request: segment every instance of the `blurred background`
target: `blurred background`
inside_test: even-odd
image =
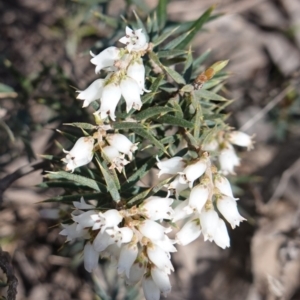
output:
[[[171,277],[173,288],[168,300],[255,300],[300,299],[300,82],[300,0],[170,0],[168,7],[169,19],[176,21],[196,20],[212,3],[217,3],[216,12],[224,15],[207,24],[192,43],[195,57],[211,49],[205,67],[218,60],[231,59],[227,69],[231,74],[224,92],[228,98],[236,100],[226,109],[231,115],[229,122],[233,127],[255,135],[255,149],[249,152],[241,152],[242,164],[237,170],[237,176],[231,178],[243,215],[249,220],[230,233],[232,248],[223,250],[208,242],[204,243],[201,238],[186,247],[179,247],[172,259],[176,270]],[[102,14],[105,10],[112,16],[120,16],[126,6],[142,14],[156,6],[157,1],[151,0],[114,1],[88,0],[77,1],[55,0],[15,0],[0,1],[0,246],[10,254],[15,274],[19,280],[17,300],[39,300],[142,299],[136,288],[125,292],[120,280],[116,281],[114,271],[101,261],[102,267],[92,276],[85,272],[81,262],[80,243],[62,248],[65,239],[58,235],[60,229],[58,223],[59,211],[56,204],[39,203],[47,198],[60,195],[64,190],[43,188],[42,170],[51,170],[50,162],[41,160],[40,154],[54,155],[61,153],[54,140],[60,140],[66,145],[55,130],[63,123],[86,120],[88,114],[75,99],[75,88],[83,89],[95,78],[94,69],[90,63],[89,50],[93,47],[101,47],[112,28],[104,24],[111,21]],[[0,284],[0,296],[7,294]]]

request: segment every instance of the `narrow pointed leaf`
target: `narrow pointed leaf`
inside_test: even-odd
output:
[[[218,101],[227,101],[229,100],[213,92],[207,90],[203,90],[201,89],[199,90],[194,91],[196,97],[199,97],[211,100]]]
[[[135,119],[139,121],[147,119],[153,117],[157,115],[162,115],[169,112],[173,111],[173,108],[169,107],[152,107],[147,109],[146,109],[135,115]]]
[[[165,32],[153,40],[153,42],[154,46],[158,46],[159,45],[163,42],[176,31],[179,27],[176,27],[171,30]]]
[[[164,66],[165,71],[169,74],[176,83],[180,84],[184,84],[186,83],[184,78],[176,71],[168,67]]]
[[[162,48],[165,50],[178,48],[177,46],[183,41],[192,33],[193,29],[179,36],[171,41],[166,45]]]
[[[144,24],[134,10],[133,11],[133,12],[137,21],[137,27],[139,27],[135,29],[142,29],[143,34],[146,36],[147,41],[149,41],[149,37],[148,33]]]
[[[157,54],[159,58],[168,58],[172,57],[181,56],[187,53],[187,51],[185,50],[172,49],[170,50],[166,50],[158,51]]]
[[[194,124],[193,123],[181,118],[179,118],[175,116],[167,115],[165,115],[157,119],[157,120],[159,123],[168,124],[185,128],[193,128],[194,126]]]
[[[63,125],[77,127],[77,128],[88,129],[92,130],[96,128],[97,127],[91,124],[87,123],[74,122],[76,123],[63,123]]]
[[[167,6],[168,0],[159,0],[159,2],[156,10],[157,12],[157,20],[159,29],[165,28],[164,27],[166,23],[167,17]]]

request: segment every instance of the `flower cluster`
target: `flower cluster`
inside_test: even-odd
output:
[[[155,221],[164,219],[169,221],[172,217],[173,211],[171,207],[173,200],[169,198],[164,198],[152,196],[144,201],[139,207],[135,206],[129,209],[110,209],[104,212],[97,211],[94,206],[86,203],[83,198],[78,202],[73,203],[76,209],[72,214],[73,224],[63,224],[64,228],[60,234],[65,235],[68,241],[72,241],[77,238],[81,237],[87,240],[84,249],[84,265],[86,270],[90,272],[97,267],[98,263],[99,255],[109,257],[117,261],[117,269],[119,274],[123,274],[128,285],[133,285],[142,280],[142,285],[146,299],[159,299],[161,293],[165,295],[171,290],[169,275],[174,269],[170,260],[170,253],[176,251],[174,245],[175,241],[170,240],[166,234],[170,232],[171,228],[167,228]]]
[[[100,115],[100,119],[105,119],[109,116],[111,120],[115,121],[116,117],[114,113],[122,95],[126,103],[126,111],[128,112],[133,108],[140,111],[142,105],[141,96],[146,91],[145,86],[145,70],[141,56],[143,56],[148,47],[146,37],[140,28],[134,31],[126,26],[126,35],[118,41],[126,45],[125,48],[119,48],[112,46],[104,50],[97,55],[92,54],[91,64],[96,65],[95,72],[98,73],[102,70],[106,70],[107,74],[105,79],[98,79],[91,84],[88,88],[83,91],[78,91],[77,99],[84,100],[83,107],[87,107],[93,101],[100,99],[100,108],[95,114]]]

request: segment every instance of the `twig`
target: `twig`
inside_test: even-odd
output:
[[[8,289],[7,292],[7,300],[14,300],[16,299],[17,291],[18,280],[14,274],[12,265],[11,264],[10,254],[9,256],[8,252],[2,251],[1,246],[0,249],[0,267],[3,271],[5,274],[6,272]]]
[[[251,127],[259,120],[265,115],[272,109],[282,100],[283,100],[286,95],[292,88],[290,85],[283,90],[258,113],[252,118],[247,121],[239,130],[244,131],[245,131]]]

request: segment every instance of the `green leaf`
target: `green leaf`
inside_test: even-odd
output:
[[[76,127],[78,128],[92,130],[97,128],[97,126],[87,123],[76,122],[74,123],[63,123],[63,125]]]
[[[213,6],[206,10],[203,15],[198,18],[193,24],[190,29],[189,28],[190,34],[179,44],[178,44],[176,48],[180,49],[181,48],[185,48],[192,40],[197,33],[208,20],[211,14],[215,7]]]
[[[143,120],[153,117],[157,115],[164,114],[173,111],[173,108],[169,107],[162,107],[158,106],[160,107],[151,107],[142,111],[135,115],[136,120],[140,121]]]
[[[181,118],[179,118],[175,116],[167,115],[165,115],[157,119],[157,120],[159,123],[168,124],[185,128],[193,128],[194,126],[194,124],[193,123]]]
[[[186,82],[189,82],[192,76],[193,70],[193,56],[191,47],[190,46],[189,51],[187,57],[187,59],[184,65],[183,74],[183,76]]]
[[[165,152],[165,148],[164,148],[163,144],[160,143],[160,141],[158,141],[150,131],[143,128],[133,128],[132,131],[134,132],[145,139],[147,139],[155,146],[159,149]]]
[[[160,86],[164,77],[164,74],[161,74],[157,77],[156,77],[150,88],[151,89],[151,93],[146,94],[142,96],[142,100],[143,104],[148,103],[146,102],[151,102],[156,94],[157,94],[158,89]]]
[[[196,107],[195,126],[194,124],[194,136],[196,140],[198,137],[199,139],[201,126],[203,119],[202,109],[201,106],[199,102],[197,102]]]
[[[159,2],[156,10],[157,12],[157,20],[159,29],[163,29],[166,23],[167,17],[167,6],[168,0],[159,0]]]
[[[165,50],[172,49],[174,49],[192,33],[193,29],[189,31],[184,34],[183,34],[172,40],[166,45],[162,48]]]
[[[109,26],[116,29],[118,26],[118,20],[114,18],[113,18],[101,13],[102,12],[94,11],[93,13],[95,17],[96,17],[102,21]]]
[[[117,184],[115,181],[115,179],[111,175],[109,171],[105,165],[103,164],[96,158],[96,160],[100,168],[104,178],[107,186],[107,190],[108,190],[112,197],[115,202],[119,202],[120,200],[120,195],[118,191]]]
[[[47,199],[41,202],[61,202],[65,203],[70,204],[74,201],[80,201],[81,197],[84,197],[85,200],[99,200],[103,194],[101,193],[88,193],[84,194],[82,193],[78,193],[80,194],[72,195],[66,195],[58,196]]]
[[[184,84],[186,83],[184,78],[176,71],[168,67],[164,66],[165,71],[169,74],[176,83],[180,84]]]
[[[154,47],[159,45],[163,42],[170,36],[179,28],[177,27],[176,27],[171,30],[165,32],[153,40],[152,42],[154,46]]]
[[[201,89],[199,90],[195,90],[194,92],[196,97],[204,98],[207,99],[217,101],[227,101],[229,100],[213,92],[206,90]]]
[[[76,182],[66,181],[62,181],[63,180],[59,181],[46,181],[41,183],[35,186],[42,188],[59,187],[67,189],[74,189],[83,188],[84,186]]]
[[[130,129],[139,128],[143,129],[143,126],[140,124],[136,122],[114,122],[113,124],[113,128],[116,129]]]
[[[81,185],[89,187],[97,191],[106,192],[107,192],[107,188],[101,183],[93,179],[88,178],[83,176],[63,171],[59,171],[57,172],[50,172],[45,175],[46,178],[53,179],[65,179],[73,181],[78,183]]]
[[[161,58],[168,58],[176,56],[180,56],[185,54],[188,52],[185,50],[181,50],[173,49],[175,50],[170,49],[172,50],[162,50],[157,52],[158,57]]]

